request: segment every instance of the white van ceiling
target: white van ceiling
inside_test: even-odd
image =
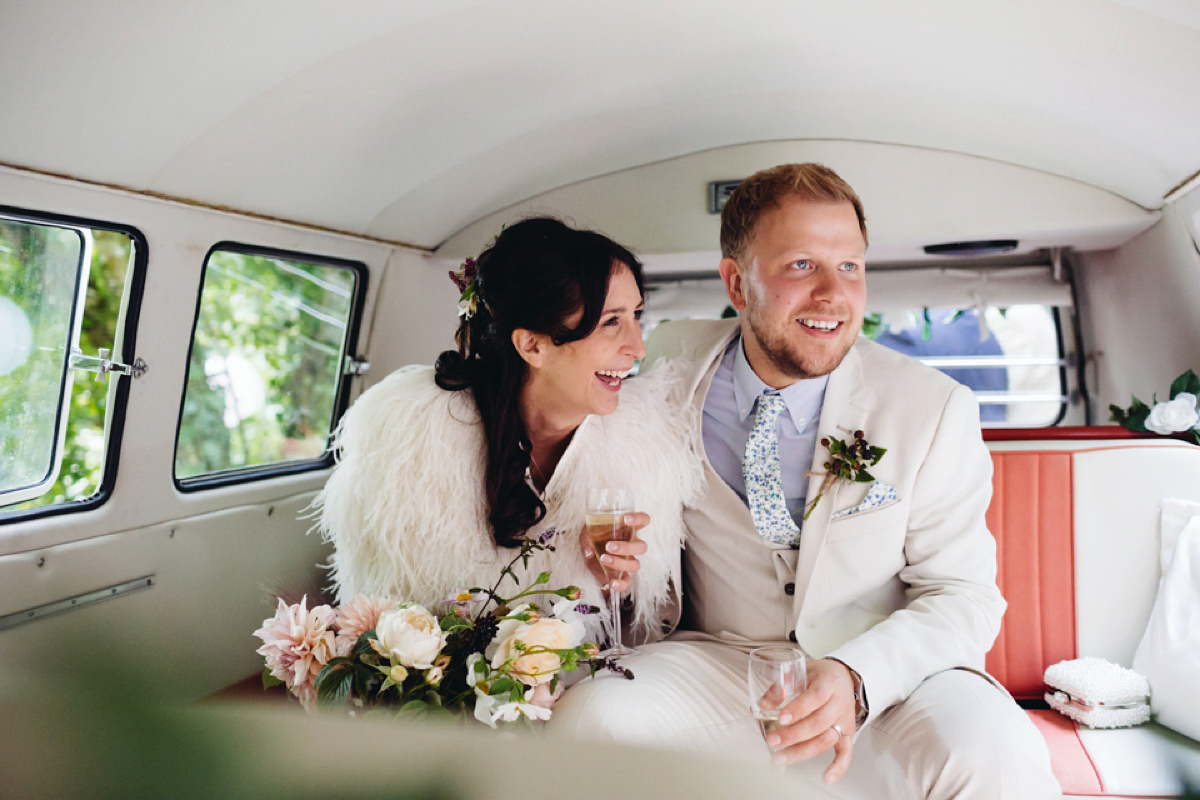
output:
[[[568,184],[712,149],[773,140],[842,140],[905,145],[986,158],[1079,181],[1152,211],[1200,169],[1200,4],[1183,0],[912,0],[908,2],[761,0],[351,0],[9,0],[0,5],[0,162],[434,249],[475,220]]]

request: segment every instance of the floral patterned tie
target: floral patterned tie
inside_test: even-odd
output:
[[[785,402],[779,394],[765,392],[758,397],[755,424],[748,438],[743,459],[743,471],[749,508],[755,527],[764,540],[781,545],[796,546],[799,541],[800,530],[787,509],[782,487],[781,467],[776,423],[785,406]]]

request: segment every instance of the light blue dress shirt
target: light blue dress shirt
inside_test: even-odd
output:
[[[742,346],[742,339],[739,335],[728,347],[714,376],[703,406],[702,438],[708,459],[719,476],[746,502],[746,494],[742,463],[746,444],[754,425],[756,400],[763,391],[776,392],[760,380],[749,364]],[[787,413],[781,414],[777,423],[783,492],[788,510],[797,525],[801,525],[808,484],[807,472],[811,469],[828,375],[799,381],[777,392],[785,401]]]

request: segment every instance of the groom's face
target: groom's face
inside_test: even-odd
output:
[[[720,270],[734,307],[740,312],[743,338],[749,363],[764,382],[777,389],[799,380],[827,374],[840,363],[853,344],[861,328],[866,300],[865,271],[866,243],[852,204],[819,202],[789,197],[760,216],[742,260],[722,259]]]

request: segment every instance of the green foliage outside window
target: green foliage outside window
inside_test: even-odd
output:
[[[102,477],[104,450],[104,428],[108,381],[96,381],[91,373],[79,372],[74,377],[61,470],[54,485],[43,496],[4,508],[9,511],[86,499],[98,493]],[[124,233],[93,229],[92,261],[79,341],[81,352],[95,355],[100,348],[113,348],[123,289],[131,261],[132,241]],[[18,223],[4,223],[0,225],[0,287],[5,287],[1,294],[16,286],[41,287],[48,281],[64,280],[64,276],[40,273],[55,266],[53,260],[37,257],[57,244],[43,232],[56,230]],[[8,375],[0,395],[0,428],[20,431],[39,426],[30,422],[32,415],[54,417],[60,370],[34,370],[32,362]],[[37,306],[46,303],[73,304],[73,294],[60,292],[39,291],[13,299],[35,319]],[[56,312],[65,317],[70,311],[66,306]]]
[[[176,476],[183,478],[274,463],[320,458],[327,450],[356,278],[352,270],[255,254],[218,250],[209,255],[190,362],[176,457]]]

